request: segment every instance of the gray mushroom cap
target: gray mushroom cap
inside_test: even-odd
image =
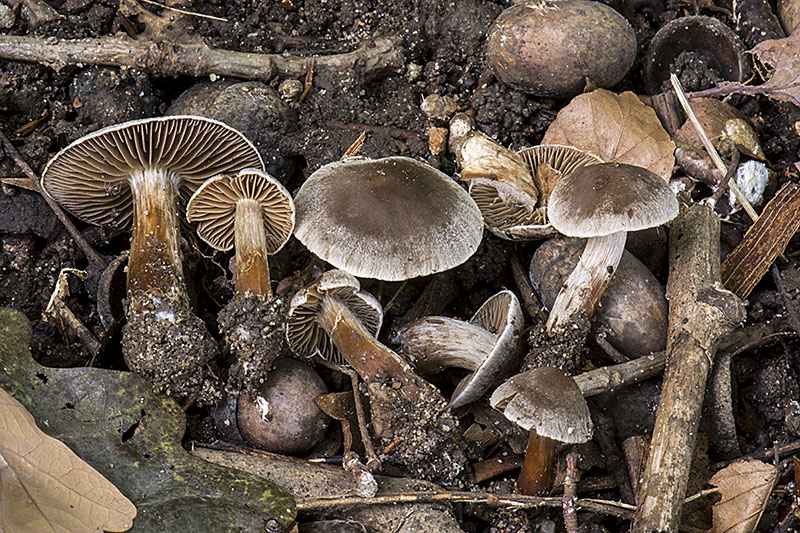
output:
[[[177,178],[179,192],[184,201],[209,177],[250,167],[263,169],[263,163],[255,147],[239,132],[219,121],[197,116],[171,116],[136,120],[107,127],[80,138],[61,150],[47,165],[42,176],[42,187],[65,208],[80,219],[93,224],[121,229],[130,228],[133,214],[131,193],[127,183],[131,175],[146,169],[164,169]]]
[[[312,286],[298,292],[292,299],[286,323],[286,336],[288,344],[293,353],[306,357],[318,355],[331,362],[344,363],[343,357],[317,319],[317,315],[322,301],[327,296],[333,297],[343,302],[355,315],[373,337],[377,335],[383,321],[383,312],[380,303],[370,294],[360,290],[360,284],[357,279],[345,271],[336,269],[325,272]]]
[[[428,165],[406,157],[391,157],[380,159],[350,158],[323,166],[308,178],[296,196],[297,216],[296,236],[308,249],[329,263],[356,276],[394,281],[432,274],[452,268],[464,262],[474,253],[481,241],[483,223],[479,210],[468,194],[449,177]]]
[[[548,213],[551,224],[561,233],[568,236],[586,238],[603,236],[622,231],[629,232],[660,226],[678,215],[678,200],[663,178],[644,168],[618,163],[602,163],[581,167],[563,177],[555,187],[550,197]]]
[[[538,435],[565,443],[582,443],[592,439],[593,425],[588,407],[575,380],[559,369],[550,367],[539,367],[512,377],[497,388],[490,397],[490,406],[503,411],[506,418],[527,430],[535,430]]]
[[[225,251],[230,250],[234,247],[235,235],[235,219],[236,205],[240,200],[251,199],[261,203],[268,254],[277,253],[285,244],[293,232],[295,221],[295,208],[290,194],[283,185],[269,174],[257,169],[245,169],[234,175],[219,175],[205,181],[194,193],[187,204],[186,216],[188,221],[197,224],[197,234],[214,249]]]

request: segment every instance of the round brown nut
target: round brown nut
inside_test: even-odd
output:
[[[255,397],[244,395],[239,398],[237,417],[240,431],[245,440],[253,446],[270,452],[284,454],[302,454],[310,450],[324,435],[330,419],[317,406],[314,401],[315,396],[329,392],[323,381],[310,366],[292,359],[280,358]]]
[[[514,5],[503,11],[490,28],[487,47],[487,61],[496,77],[505,84],[533,95],[548,97],[572,97],[584,89],[587,79],[596,85],[606,88],[612,87],[624,77],[634,62],[637,48],[634,31],[624,17],[607,5],[589,0],[529,0]]]

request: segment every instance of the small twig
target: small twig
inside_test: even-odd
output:
[[[316,58],[312,58],[308,66],[308,69],[306,73],[303,86],[303,90],[298,100],[298,106],[302,103],[310,91],[313,85],[314,69],[316,61]]]
[[[519,509],[527,509],[541,507],[562,507],[562,497],[543,497],[508,494],[498,494],[483,492],[466,492],[460,491],[444,492],[424,492],[410,491],[367,498],[352,496],[338,496],[307,498],[296,498],[296,507],[298,512],[308,512],[365,505],[377,505],[411,503],[432,503],[441,502],[482,504],[494,507],[509,507]],[[633,506],[619,502],[595,499],[577,499],[575,503],[578,509],[628,519],[633,516]]]
[[[359,153],[363,146],[365,142],[366,138],[366,131],[362,131],[356,139],[348,148],[344,153],[341,158],[342,159],[355,156]]]
[[[732,159],[728,168],[728,169],[723,178],[720,182],[716,191],[712,194],[711,198],[714,204],[716,204],[728,186],[732,183],[731,180],[736,173],[740,160],[740,154],[738,150],[734,148]]]
[[[144,3],[158,7],[167,10],[190,16],[223,22],[230,22],[224,18],[190,11],[166,5],[156,2],[152,0],[138,0]]]
[[[108,263],[106,259],[94,249],[72,223],[61,208],[55,201],[41,186],[40,179],[25,161],[2,131],[0,131],[0,140],[5,150],[29,179],[29,184],[40,194],[57,217],[60,220],[89,261],[98,267],[98,271],[102,271]]]
[[[521,296],[523,305],[525,309],[534,322],[543,323],[547,321],[547,316],[543,309],[541,304],[531,285],[528,274],[521,263],[516,253],[511,253],[509,259],[513,279]]]
[[[367,426],[366,419],[358,390],[358,374],[353,370],[337,364],[328,361],[322,358],[317,358],[318,363],[332,370],[342,373],[350,378],[354,397],[354,407],[362,440],[367,458],[367,468],[372,472],[380,470],[381,463],[372,443]]]
[[[577,495],[577,484],[579,473],[577,467],[577,453],[573,450],[566,455],[566,472],[564,480],[564,492],[562,498],[562,510],[566,533],[577,533],[579,526],[576,507]]]
[[[707,489],[698,492],[684,499],[684,505],[701,498],[711,495],[717,494],[721,491],[717,488],[710,488],[712,489]]]
[[[607,332],[604,327],[593,338],[598,345],[613,362],[620,364],[630,361],[630,359],[614,347],[607,339]]]
[[[200,77],[212,74],[248,79],[269,80],[276,74],[286,77],[300,77],[306,73],[312,58],[274,54],[245,53],[212,48],[202,43],[181,43],[111,37],[71,40],[45,39],[23,36],[0,35],[0,59],[41,63],[56,70],[75,65],[99,65],[137,69],[162,77],[185,75]],[[371,78],[403,71],[406,61],[398,38],[378,37],[361,44],[354,52],[329,55],[315,58],[315,70],[318,74],[322,71],[338,77],[349,75]]]
[[[671,73],[670,80],[676,92],[676,94],[688,118],[695,129],[709,155],[717,168],[723,175],[727,175],[728,169],[724,163],[708,137],[692,109],[676,75]],[[758,219],[758,215],[750,203],[734,181],[730,181],[728,186],[753,222]]]
[[[405,288],[407,286],[408,280],[404,280],[384,307],[383,311],[385,315],[391,308],[394,304],[397,298],[400,294]]]

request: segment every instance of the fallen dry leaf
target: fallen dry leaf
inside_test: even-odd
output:
[[[763,62],[772,67],[772,74],[764,84],[751,88],[769,97],[777,100],[790,102],[800,107],[800,32],[795,32],[786,38],[766,40],[755,46],[751,51]]]
[[[719,488],[722,497],[720,501],[713,505],[713,525],[709,533],[750,533],[754,531],[764,510],[770,494],[778,478],[778,472],[773,466],[754,459],[737,461],[717,472],[711,479],[710,483]]]
[[[0,530],[6,533],[29,532],[51,532],[124,531],[130,529],[137,511],[135,506],[112,484],[75,454],[63,443],[45,434],[37,427],[33,417],[20,403],[4,390],[0,389],[0,499]]]
[[[576,97],[559,112],[555,120],[546,131],[542,144],[558,144],[572,146],[595,155],[607,162],[617,162],[644,167],[669,181],[675,161],[673,156],[675,145],[652,109],[641,102],[633,92],[625,92],[619,95],[603,89],[597,89]]]

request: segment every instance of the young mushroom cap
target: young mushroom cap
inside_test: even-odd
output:
[[[489,298],[467,322],[445,317],[426,317],[403,327],[395,336],[401,347],[401,353],[416,361],[417,370],[427,368],[432,374],[450,366],[466,369],[472,372],[459,382],[451,398],[450,406],[454,408],[469,404],[477,400],[518,365],[520,341],[524,320],[518,299],[510,290],[504,290]]]
[[[262,160],[254,146],[239,132],[219,121],[197,116],[180,115],[136,120],[104,128],[75,141],[60,151],[47,165],[42,176],[42,187],[72,214],[89,223],[119,229],[129,229],[133,216],[133,201],[128,182],[134,174],[150,170],[164,171],[178,178],[178,192],[184,201],[208,178],[217,174],[236,171],[248,167],[263,168]]]
[[[360,284],[356,278],[342,270],[332,270],[326,272],[310,287],[300,291],[292,299],[286,323],[286,336],[289,347],[295,354],[306,357],[319,355],[325,359],[341,364],[344,359],[317,318],[324,298],[328,296],[333,297],[340,301],[352,311],[370,334],[374,337],[380,329],[383,318],[383,312],[380,304],[371,294],[360,291]]]
[[[558,369],[550,367],[539,367],[512,377],[497,388],[490,397],[490,405],[494,408],[501,410],[508,419],[526,430],[534,430],[537,434],[560,442],[574,444],[586,442],[592,438],[593,426],[588,406],[575,380]]]
[[[234,176],[219,175],[207,180],[197,189],[188,202],[186,212],[187,220],[192,223],[197,223],[197,232],[201,239],[217,250],[228,251],[234,247],[236,208],[240,202],[251,200],[260,204],[266,240],[266,253],[271,255],[277,253],[285,244],[293,232],[295,221],[295,208],[290,194],[281,183],[267,173],[257,169],[244,169]]]
[[[350,158],[323,166],[308,178],[296,196],[297,216],[296,236],[309,250],[331,264],[356,276],[394,281],[432,274],[452,268],[464,262],[474,253],[481,241],[483,224],[479,210],[467,193],[446,175],[428,165],[406,157],[391,157],[376,160]]]
[[[550,197],[548,213],[552,225],[561,233],[567,236],[586,238],[603,236],[618,232],[636,231],[662,225],[678,215],[678,200],[662,178],[646,169],[635,166],[617,163],[602,163],[581,167],[563,177],[555,187]]]

